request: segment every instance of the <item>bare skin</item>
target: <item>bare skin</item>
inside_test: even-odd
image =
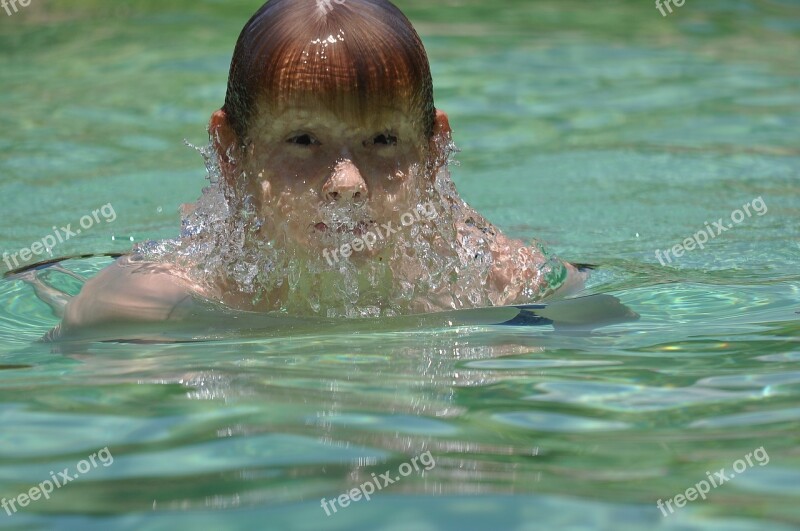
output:
[[[265,232],[286,219],[289,210],[303,210],[309,202],[367,202],[380,219],[375,221],[386,221],[393,209],[408,207],[407,188],[416,184],[406,182],[411,166],[424,160],[428,150],[433,148],[400,112],[371,117],[369,124],[363,124],[323,111],[310,112],[302,108],[290,107],[277,113],[263,112],[250,131],[251,144],[237,160],[228,156],[240,142],[228,124],[225,112],[220,110],[212,114],[209,130],[220,158],[224,178],[233,190],[237,176],[246,175],[245,193],[255,198],[257,210],[262,211],[266,219]],[[299,217],[298,222],[290,227],[290,237],[307,245],[318,243],[308,229],[320,221]],[[281,219],[270,219],[264,209],[269,206]],[[442,114],[442,123],[446,123],[446,117]]]
[[[264,234],[268,234],[279,222],[288,225],[288,235],[301,245],[321,251],[323,245],[319,236],[331,229],[317,220],[299,214],[310,200],[325,202],[354,201],[367,202],[378,223],[384,222],[410,206],[409,190],[423,184],[409,181],[413,165],[424,163],[437,149],[436,136],[451,134],[447,114],[437,110],[434,134],[429,140],[407,120],[408,113],[389,111],[364,123],[328,113],[293,107],[276,112],[263,111],[249,131],[249,142],[242,153],[236,149],[242,143],[233,131],[223,110],[214,112],[209,123],[209,132],[218,155],[223,178],[230,189],[250,196],[255,200],[257,210],[265,212]],[[62,325],[63,330],[116,322],[148,322],[180,319],[194,296],[217,300],[233,308],[258,310],[224,278],[219,279],[214,290],[202,289],[176,268],[165,264],[135,263],[122,259],[86,283],[79,295],[68,303]],[[522,241],[508,238],[492,227],[496,234],[492,248],[493,265],[485,286],[494,305],[525,303],[520,278],[530,280],[531,270],[522,265],[542,262],[541,254],[525,245]],[[581,289],[585,276],[569,264],[565,264],[569,275],[557,290],[543,290],[545,296],[562,296]],[[421,312],[451,309],[434,298],[419,302],[414,309]],[[462,225],[457,226],[458,239],[475,236],[479,228]],[[354,260],[374,259],[380,251],[362,254]],[[270,296],[281,297],[280,290]]]

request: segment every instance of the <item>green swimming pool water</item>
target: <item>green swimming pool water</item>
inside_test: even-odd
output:
[[[14,512],[0,509],[0,527],[11,529],[708,529],[792,529],[800,526],[800,239],[800,3],[788,0],[689,0],[663,17],[651,1],[398,1],[426,42],[433,69],[437,105],[448,112],[461,150],[453,176],[465,199],[514,237],[539,237],[566,260],[599,264],[586,293],[613,293],[642,316],[640,320],[581,335],[556,333],[551,327],[467,327],[444,330],[345,332],[341,329],[177,344],[91,344],[66,354],[36,340],[58,321],[23,282],[0,281],[0,498],[13,499],[65,471],[80,476]],[[58,245],[55,255],[128,250],[133,241],[177,236],[180,203],[196,200],[205,181],[201,158],[182,141],[204,144],[206,120],[222,102],[233,43],[259,1],[175,0],[123,2],[35,0],[10,16],[0,9],[0,102],[4,113],[0,142],[0,252],[14,253],[111,202],[116,213]],[[328,515],[321,504],[372,481],[381,489]],[[674,499],[705,487],[721,468],[728,480],[693,501]],[[92,274],[108,260],[69,261],[69,269]],[[686,238],[712,230],[703,250],[694,246]],[[658,500],[672,502],[673,514],[658,508]]]

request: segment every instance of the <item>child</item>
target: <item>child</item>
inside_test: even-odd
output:
[[[546,253],[539,244],[527,248],[521,241],[509,239],[459,198],[446,168],[453,149],[447,115],[434,107],[430,68],[421,40],[405,16],[387,0],[345,0],[320,4],[317,0],[269,0],[245,25],[234,50],[224,106],[212,115],[209,126],[210,146],[203,150],[211,183],[196,205],[185,207],[181,239],[143,244],[91,279],[66,307],[61,331],[114,322],[174,320],[184,318],[198,299],[214,300],[234,309],[332,317],[372,316],[525,303],[582,286],[583,276],[574,267]]]

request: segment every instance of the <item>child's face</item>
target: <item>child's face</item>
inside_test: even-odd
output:
[[[319,109],[310,110],[296,104],[276,111],[263,109],[247,131],[250,143],[239,161],[227,170],[226,180],[233,185],[232,176],[244,174],[245,188],[265,222],[264,229],[271,237],[280,226],[292,241],[303,246],[323,247],[333,240],[356,237],[374,225],[392,221],[396,224],[401,214],[414,209],[419,199],[418,193],[424,185],[424,168],[431,147],[420,127],[409,119],[410,112],[389,109],[368,119],[367,123]],[[343,213],[346,223],[337,223],[331,212]]]

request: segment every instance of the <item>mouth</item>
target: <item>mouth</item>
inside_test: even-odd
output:
[[[341,234],[352,234],[358,237],[360,237],[368,232],[370,226],[374,226],[377,222],[374,220],[370,220],[366,221],[359,221],[352,228],[346,224],[341,224],[335,227],[331,227],[323,222],[319,222],[313,225],[315,231],[322,234],[336,233]]]

